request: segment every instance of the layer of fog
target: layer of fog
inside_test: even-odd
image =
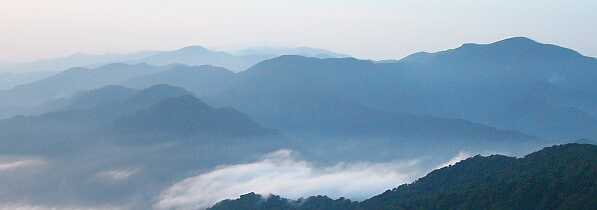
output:
[[[420,177],[431,170],[422,166],[421,159],[413,159],[400,161],[382,162],[367,162],[339,163],[329,166],[321,166],[311,162],[299,159],[291,150],[281,150],[269,154],[257,161],[251,163],[221,166],[211,171],[188,178],[174,184],[163,192],[154,206],[158,209],[199,209],[209,207],[221,200],[238,198],[240,195],[252,192],[265,195],[274,194],[293,199],[314,195],[325,195],[335,198],[343,197],[358,200],[362,200],[403,184],[411,182]],[[453,164],[469,157],[469,153],[461,152],[446,162],[437,166],[441,167]]]
[[[437,166],[435,169],[438,169],[452,165],[453,165],[461,161],[469,158],[473,156],[472,153],[461,151],[458,154],[449,160]],[[492,153],[488,153],[486,154],[490,154]]]
[[[135,168],[127,168],[123,169],[118,169],[103,171],[96,174],[96,177],[101,180],[107,181],[114,182],[124,181],[139,173],[140,170]]]
[[[46,164],[46,161],[40,159],[32,158],[17,159],[11,158],[0,158],[0,173],[4,173],[22,169],[32,168]]]
[[[3,195],[8,196],[0,200],[0,210],[9,209],[35,210],[56,209],[79,209],[84,210],[107,209],[150,209],[152,204],[154,209],[199,209],[208,207],[223,199],[234,199],[243,194],[254,192],[265,195],[274,194],[293,199],[315,195],[325,195],[335,198],[343,197],[355,200],[363,200],[405,183],[409,183],[434,169],[454,164],[471,156],[469,152],[455,152],[452,157],[436,158],[432,161],[430,157],[424,155],[407,158],[398,158],[392,161],[370,160],[366,161],[346,160],[342,162],[322,162],[307,156],[301,156],[290,150],[278,150],[256,159],[241,161],[231,161],[232,165],[220,165],[210,170],[202,169],[194,173],[187,174],[163,184],[155,183],[148,178],[148,168],[133,164],[108,164],[92,163],[76,166],[75,162],[24,156],[18,157],[0,156],[0,183],[6,184]],[[113,200],[113,196],[106,195],[89,200],[90,196],[98,196],[104,192],[117,193],[113,190],[123,190],[117,195],[125,198]],[[147,195],[134,195],[139,192],[129,188],[142,187]],[[72,174],[68,171],[78,171],[87,167],[86,172]],[[54,192],[46,191],[55,186]],[[85,193],[80,195],[71,194],[76,192]],[[150,185],[155,187],[147,187],[142,185]],[[84,190],[79,187],[92,189]]]
[[[124,210],[127,208],[119,207],[98,207],[78,206],[52,206],[38,205],[23,203],[9,203],[1,204],[0,202],[0,210]]]

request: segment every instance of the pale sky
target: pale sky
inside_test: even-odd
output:
[[[115,53],[145,50],[169,50],[191,45],[201,45],[211,48],[227,50],[259,46],[282,47],[307,46],[328,49],[362,58],[379,59],[399,58],[418,51],[434,51],[456,47],[465,42],[486,43],[513,36],[527,36],[539,41],[558,44],[577,50],[586,55],[597,57],[597,1],[591,0],[351,0],[172,0],[0,0],[0,61],[27,61],[42,58],[65,56],[76,52],[97,53]]]

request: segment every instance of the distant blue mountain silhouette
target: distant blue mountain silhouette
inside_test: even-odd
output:
[[[256,116],[276,116],[271,110],[284,110],[291,100],[310,104],[314,98],[324,98],[337,106],[342,106],[346,101],[385,111],[461,119],[519,131],[547,138],[591,138],[597,136],[597,121],[594,117],[597,113],[597,89],[593,81],[597,80],[597,59],[580,55],[572,50],[548,44],[542,44],[527,38],[516,37],[489,44],[465,44],[458,48],[434,53],[417,53],[396,62],[377,62],[345,58],[321,59],[296,56],[284,56],[262,62],[239,74],[229,90],[218,99],[224,104],[233,104]]]
[[[143,88],[162,83],[177,85],[185,88],[213,103],[226,106],[234,106],[266,124],[299,128],[310,124],[303,117],[313,116],[324,117],[318,113],[326,107],[334,107],[328,114],[355,113],[365,110],[376,110],[381,113],[399,113],[453,119],[459,119],[507,130],[516,130],[531,135],[549,139],[567,138],[594,138],[597,134],[597,100],[594,82],[597,78],[597,60],[580,54],[570,49],[548,44],[543,44],[524,37],[515,37],[488,44],[465,44],[455,49],[432,53],[416,53],[398,61],[379,62],[349,58],[328,58],[324,59],[291,55],[278,57],[258,63],[246,71],[235,74],[222,68],[206,66],[192,67],[181,65],[162,66],[114,64],[95,69],[74,69],[49,78],[6,91],[0,91],[1,98],[12,98],[1,106],[12,107],[41,103],[56,98],[69,96],[78,91],[98,88],[105,85],[120,84],[131,87]],[[156,62],[173,58],[192,59],[196,56],[175,56],[176,54],[195,55],[206,53],[212,55],[226,55],[221,53],[214,53],[202,47],[194,46],[175,51],[153,55]],[[366,107],[359,110],[348,107]],[[288,118],[294,112],[298,117]]]

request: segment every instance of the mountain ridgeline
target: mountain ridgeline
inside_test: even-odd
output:
[[[583,56],[571,50],[551,45],[543,44],[524,38],[513,38],[486,45],[467,44],[455,49],[434,53],[419,53],[393,63],[379,63],[349,58],[331,59],[308,58],[297,56],[285,56],[263,62],[239,74],[237,81],[232,84],[230,89],[217,97],[224,104],[229,104],[255,116],[276,125],[291,123],[283,115],[299,109],[291,104],[308,108],[325,99],[335,107],[358,105],[387,112],[402,113],[466,120],[508,130],[515,130],[545,139],[555,139],[594,138],[597,134],[595,90],[594,82],[597,78],[597,59]],[[258,103],[248,102],[247,98],[259,98]],[[300,113],[294,120],[311,116]]]
[[[260,62],[239,73],[220,67],[206,65],[196,66],[176,65],[154,66],[146,64],[111,64],[96,68],[79,68],[66,71],[45,79],[0,92],[0,97],[7,102],[0,105],[4,118],[20,114],[42,114],[60,107],[60,103],[76,93],[114,85],[140,89],[159,84],[168,84],[186,89],[208,104],[220,107],[232,107],[266,128],[275,129],[288,136],[301,139],[306,143],[297,145],[306,149],[313,146],[328,147],[341,143],[355,149],[364,144],[381,145],[380,149],[392,147],[405,148],[400,154],[425,152],[420,150],[412,151],[406,148],[419,148],[430,143],[438,144],[443,149],[449,148],[448,154],[462,149],[473,150],[507,151],[519,154],[537,146],[563,142],[569,139],[597,139],[597,102],[592,81],[597,81],[597,60],[568,49],[517,37],[489,44],[465,44],[458,48],[434,53],[417,53],[397,61],[377,62],[352,58],[320,58],[286,55]],[[210,50],[199,47],[189,48],[158,55],[174,59],[179,54],[205,53]],[[387,151],[375,154],[391,154]],[[139,119],[150,119],[138,115]],[[129,122],[123,119],[119,123]],[[392,158],[388,155],[381,158]]]
[[[350,57],[350,56],[333,52],[328,50],[305,47],[289,48],[251,48],[243,49],[233,52],[227,52],[209,49],[198,45],[194,45],[174,50],[164,51],[143,51],[134,53],[122,54],[91,54],[77,53],[66,57],[47,59],[25,63],[0,63],[0,73],[9,72],[48,73],[54,73],[75,67],[81,67],[92,68],[114,63],[138,64],[145,63],[155,65],[169,65],[174,64],[197,65],[212,65],[221,66],[234,71],[241,71],[261,61],[277,57],[281,55],[299,55],[311,57],[327,58],[340,57]],[[26,84],[25,81],[11,84],[10,86],[14,86],[20,84]]]
[[[221,67],[172,65],[157,67],[144,64],[113,64],[94,69],[73,69],[39,81],[0,92],[0,98],[7,99],[0,109],[6,117],[16,113],[24,113],[47,101],[70,96],[76,92],[100,88],[106,85],[120,85],[136,88],[145,88],[158,84],[169,84],[187,89],[210,103],[220,106],[231,106],[247,114],[265,126],[301,134],[320,133],[322,126],[335,137],[340,132],[355,131],[354,127],[364,128],[358,133],[387,133],[393,131],[408,133],[414,130],[405,131],[395,126],[406,121],[407,115],[414,115],[429,121],[444,119],[455,119],[502,131],[513,131],[542,139],[572,139],[597,137],[597,103],[594,82],[597,78],[597,59],[584,56],[572,50],[520,37],[516,37],[489,44],[465,44],[458,48],[434,53],[417,53],[400,60],[391,62],[376,62],[351,58],[316,58],[293,55],[282,56],[260,62],[239,73],[234,73]],[[210,52],[202,47],[189,47],[172,53],[155,55],[175,59],[179,53],[185,59],[188,54]],[[366,130],[367,126],[379,120],[386,123],[376,123],[375,130]],[[374,117],[381,115],[394,120],[380,119]]]
[[[597,205],[597,155],[597,146],[585,144],[568,144],[549,147],[521,158],[517,158],[498,155],[486,156],[476,156],[447,167],[436,170],[411,184],[403,185],[361,202],[356,202],[341,198],[336,200],[323,196],[318,196],[297,200],[290,200],[275,196],[264,197],[253,193],[245,195],[235,200],[225,200],[213,206],[208,210],[236,210],[240,209],[263,210],[283,209],[289,210],[440,210],[478,209],[483,210],[524,209],[532,210],[547,209],[562,210],[566,209],[585,210],[593,210]]]
[[[245,138],[259,136],[276,135],[275,131],[263,128],[244,114],[230,108],[213,108],[197,98],[190,92],[181,88],[167,85],[156,85],[140,91],[119,86],[109,86],[95,90],[79,93],[75,97],[55,104],[60,104],[55,111],[36,116],[22,116],[1,120],[0,125],[2,139],[7,139],[1,143],[12,145],[14,149],[25,147],[33,147],[47,151],[51,148],[63,144],[72,145],[76,142],[56,144],[55,140],[63,141],[76,136],[83,138],[112,137],[118,143],[141,143],[179,140],[186,139],[194,139],[195,143],[206,143],[215,139]],[[45,136],[44,141],[38,141],[39,135]],[[48,132],[32,133],[31,129]],[[78,142],[82,144],[90,144],[93,142]],[[46,136],[50,133],[57,136]],[[47,148],[39,147],[44,144]]]
[[[285,150],[296,152],[308,163],[327,165],[356,162],[375,163],[402,160],[422,160],[416,164],[423,170],[429,170],[461,153],[500,153],[519,156],[549,145],[570,143],[575,138],[580,143],[595,143],[597,131],[597,59],[582,55],[572,50],[519,37],[488,44],[465,44],[457,48],[433,53],[421,52],[396,60],[374,61],[351,58],[327,51],[308,48],[286,49],[254,49],[231,53],[209,50],[198,45],[172,51],[150,52],[121,57],[86,58],[80,61],[81,67],[71,68],[48,77],[0,91],[0,167],[13,167],[7,159],[29,158],[44,166],[34,170],[16,170],[0,175],[0,201],[30,200],[40,202],[53,201],[50,206],[70,206],[72,201],[128,206],[132,209],[149,209],[164,190],[190,176],[217,171],[220,166],[251,163],[274,151]],[[224,201],[211,208],[215,210],[237,209],[344,210],[425,209],[590,209],[595,206],[595,146],[575,144],[545,148],[522,159],[503,156],[475,157],[452,166],[435,171],[414,183],[402,186],[361,202],[319,196],[298,200],[289,200],[276,196],[264,197],[254,194],[245,195],[238,200]]]

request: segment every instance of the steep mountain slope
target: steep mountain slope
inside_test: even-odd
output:
[[[344,199],[334,200],[319,196],[297,201],[293,201],[274,196],[266,198],[253,194],[244,195],[240,199],[222,201],[214,206],[209,210],[255,209],[255,210],[278,209],[306,210],[317,209],[367,210],[371,209],[388,210],[417,209],[436,210],[477,209],[489,210],[498,209],[569,209],[590,210],[597,206],[597,182],[594,178],[597,174],[597,146],[582,144],[569,144],[545,148],[545,149],[528,155],[523,158],[517,158],[495,155],[486,157],[478,156],[462,161],[454,165],[437,170],[411,184],[404,185],[359,203],[348,201]]]

